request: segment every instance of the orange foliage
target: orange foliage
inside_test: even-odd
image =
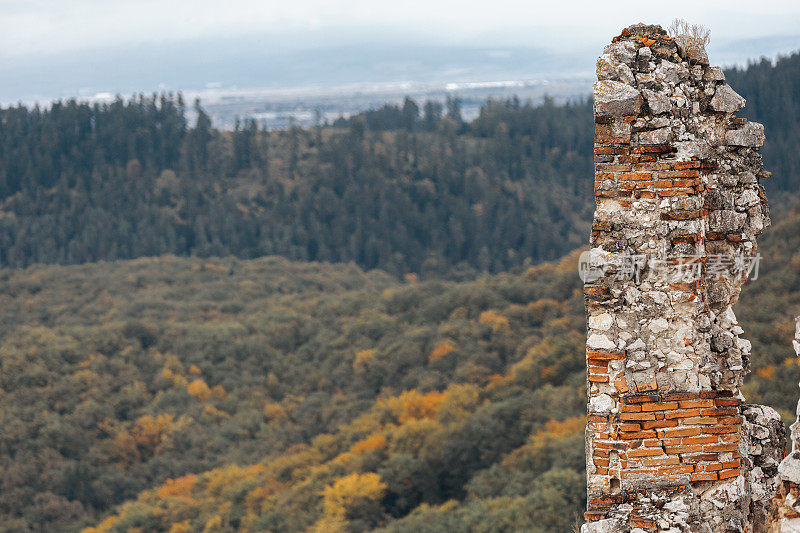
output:
[[[356,353],[353,363],[354,370],[361,370],[367,368],[370,362],[376,357],[377,351],[373,349],[368,349],[366,350],[362,350]]]
[[[197,480],[197,474],[190,474],[188,475],[174,479],[167,479],[163,485],[158,488],[157,493],[161,499],[174,498],[184,499],[188,501],[193,501],[192,494],[192,490]]]
[[[497,332],[503,330],[508,330],[510,326],[508,318],[493,310],[489,310],[482,312],[479,318],[479,323],[489,325],[492,327],[492,331]]]
[[[447,355],[452,352],[455,348],[450,342],[444,342],[437,345],[432,351],[429,356],[428,361],[432,362],[446,356]]]
[[[192,374],[197,375],[201,374],[200,368],[193,364],[192,364],[189,369],[189,372]]]
[[[227,397],[227,393],[224,388],[220,385],[215,385],[215,386],[211,388],[211,395],[216,398],[223,400]]]
[[[212,392],[204,380],[200,379],[196,379],[187,386],[187,392],[191,395],[197,400],[202,402],[207,400],[211,398]]]
[[[417,391],[412,389],[403,393],[399,396],[380,401],[379,403],[389,408],[396,417],[398,422],[402,424],[408,421],[428,418],[432,419],[436,417],[438,413],[438,406],[446,396],[442,393],[433,391],[423,395]]]
[[[324,489],[323,494],[323,505],[326,516],[345,517],[350,510],[356,508],[362,501],[375,501],[381,499],[387,487],[386,483],[382,482],[379,474],[370,472],[364,474],[354,473],[339,479]]]
[[[379,450],[385,448],[387,445],[387,440],[383,435],[377,434],[372,434],[365,438],[354,443],[350,451],[354,454],[359,454]]]
[[[288,419],[288,415],[284,407],[277,403],[269,403],[264,406],[262,413],[264,417],[269,420],[283,420]]]
[[[770,365],[765,367],[757,369],[756,373],[759,377],[770,380],[775,380],[775,367],[772,365]]]
[[[556,420],[550,420],[545,423],[544,429],[538,431],[536,435],[544,433],[556,438],[561,437],[575,433],[579,431],[583,431],[586,425],[586,418],[583,414],[558,421]]]

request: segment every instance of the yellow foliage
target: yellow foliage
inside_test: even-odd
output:
[[[784,365],[790,367],[799,365],[798,364],[798,358],[796,357],[789,357],[784,360]]]
[[[170,369],[166,367],[162,369],[161,376],[171,382],[173,386],[179,388],[183,388],[187,386],[188,382],[185,377],[175,372]]]
[[[169,533],[190,533],[192,530],[189,519],[188,519],[181,522],[177,522],[172,525],[169,530]]]
[[[377,354],[377,351],[374,349],[368,349],[366,350],[362,350],[356,353],[353,363],[354,370],[365,369],[369,364],[373,360]]]
[[[144,452],[150,454],[155,453],[164,438],[173,427],[174,416],[167,414],[163,414],[155,417],[148,415],[140,417],[129,430],[117,432],[113,440],[113,455],[124,464],[130,464],[139,460]]]
[[[206,405],[203,407],[202,414],[205,416],[219,420],[222,419],[230,419],[231,415],[224,411],[218,409],[211,405]]]
[[[353,473],[335,481],[332,485],[327,486],[323,492],[323,507],[326,516],[344,518],[350,510],[355,508],[365,501],[376,501],[382,498],[387,487],[386,483],[382,482],[380,476],[376,473]]]
[[[197,474],[190,474],[188,475],[174,479],[167,479],[163,485],[157,489],[157,494],[161,499],[174,498],[184,499],[193,501],[191,492],[197,480]]]
[[[487,388],[491,388],[502,385],[507,382],[509,378],[500,374],[494,374],[488,377],[487,384]]]
[[[757,369],[756,374],[760,377],[764,379],[773,380],[775,379],[775,367],[772,365],[770,365],[765,367]]]
[[[265,501],[272,495],[285,489],[286,485],[273,479],[267,479],[265,483],[251,490],[247,495],[245,499],[246,506],[250,514],[255,514],[261,510]]]
[[[227,397],[227,393],[224,388],[220,385],[215,385],[215,386],[211,388],[211,395],[216,398],[223,400]]]
[[[428,418],[435,418],[438,413],[438,407],[444,398],[444,394],[439,392],[433,391],[424,395],[413,389],[412,390],[403,392],[401,395],[384,400],[379,400],[378,404],[387,407],[401,424],[407,421],[412,420]]]
[[[350,530],[348,521],[344,517],[338,516],[322,516],[308,531],[308,533],[348,533]]]
[[[269,420],[283,420],[288,419],[288,415],[284,407],[277,403],[269,403],[264,406],[262,413],[264,417]]]
[[[212,392],[204,380],[200,379],[196,379],[187,386],[187,392],[191,395],[197,400],[202,402],[207,400],[211,398]]]
[[[216,515],[207,521],[203,530],[203,533],[209,533],[220,532],[224,530],[223,525],[223,521],[222,516]]]
[[[559,421],[555,420],[550,420],[545,423],[544,429],[538,431],[536,435],[544,433],[552,437],[558,438],[575,433],[579,431],[583,431],[586,425],[586,417],[583,415],[579,415]]]
[[[432,351],[429,356],[428,361],[432,362],[446,356],[447,355],[452,352],[455,348],[450,342],[444,342],[437,345]]]
[[[510,326],[508,318],[493,310],[489,310],[482,312],[479,318],[479,322],[482,324],[490,325],[493,332],[503,331],[507,331]]]
[[[164,437],[170,430],[173,424],[174,419],[173,415],[167,414],[162,414],[155,417],[149,415],[145,415],[137,419],[135,424],[130,433],[137,445],[145,448],[149,450],[154,451],[162,441]]]
[[[81,533],[105,533],[109,532],[114,525],[119,519],[117,516],[109,516],[103,520],[95,527],[88,527],[81,530]]]
[[[207,493],[217,496],[224,494],[226,490],[237,485],[237,483],[245,479],[251,479],[266,470],[265,466],[261,464],[255,464],[242,467],[237,465],[231,465],[213,470],[204,474],[206,481],[205,489]]]
[[[189,369],[189,372],[192,374],[197,375],[201,374],[200,368],[193,364],[192,364]]]
[[[387,445],[387,440],[383,435],[377,434],[372,434],[365,438],[354,443],[350,451],[354,454],[359,454],[384,449]]]

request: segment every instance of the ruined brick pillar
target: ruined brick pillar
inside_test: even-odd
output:
[[[775,513],[772,533],[800,533],[800,402],[798,402],[797,411],[797,420],[791,425],[791,440],[792,448],[789,454],[784,458],[779,467],[780,486],[775,498]],[[800,317],[796,317],[796,325],[795,338],[793,345],[796,354],[800,359]]]
[[[760,180],[765,177],[758,149],[764,141],[763,126],[734,116],[746,103],[727,83],[720,67],[710,67],[702,42],[687,36],[669,37],[661,27],[637,24],[626,29],[607,46],[597,62],[598,82],[594,84],[596,206],[584,288],[587,314],[588,419],[586,435],[588,508],[583,533],[639,531],[694,532],[768,531],[769,501],[777,486],[777,466],[783,455],[782,425],[777,412],[765,406],[746,406],[739,387],[749,369],[750,343],[744,339],[732,307],[748,277],[758,265],[756,238],[769,223],[768,206]]]

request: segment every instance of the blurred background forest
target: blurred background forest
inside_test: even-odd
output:
[[[186,104],[180,96],[160,95],[93,105],[64,100],[46,109],[18,107],[0,109],[0,446],[0,530],[5,531],[463,531],[568,531],[582,520],[584,501],[585,324],[576,252],[587,242],[592,209],[591,101],[535,106],[514,99],[486,102],[476,120],[463,121],[457,99],[391,105],[311,128],[265,131],[246,120],[231,131],[216,130],[199,104]],[[767,184],[774,223],[761,240],[763,260],[759,279],[746,288],[736,312],[753,346],[753,370],[744,388],[748,400],[772,405],[791,421],[800,373],[791,352],[792,314],[800,310],[800,149],[800,54],[725,72],[732,87],[748,99],[745,115],[766,124],[765,167],[775,173]],[[196,106],[197,125],[188,126],[186,105]]]

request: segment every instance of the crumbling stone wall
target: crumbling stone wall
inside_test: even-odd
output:
[[[764,139],[763,126],[734,116],[746,103],[727,83],[721,68],[709,66],[704,49],[688,37],[669,38],[661,27],[638,24],[627,28],[608,45],[597,62],[598,82],[594,85],[596,206],[584,288],[587,314],[588,419],[586,437],[588,508],[582,532],[637,531],[699,532],[768,531],[770,498],[777,488],[777,466],[783,455],[782,426],[779,415],[770,407],[745,405],[739,388],[749,368],[750,347],[732,309],[742,286],[757,264],[756,238],[769,223],[768,206],[760,180],[766,177],[758,150]]]
[[[774,500],[775,512],[773,527],[770,531],[774,533],[800,533],[800,400],[797,407],[797,420],[790,426],[792,447],[791,452],[784,458],[779,467],[780,486]],[[796,354],[800,359],[800,317],[797,316],[795,338],[793,345]]]

